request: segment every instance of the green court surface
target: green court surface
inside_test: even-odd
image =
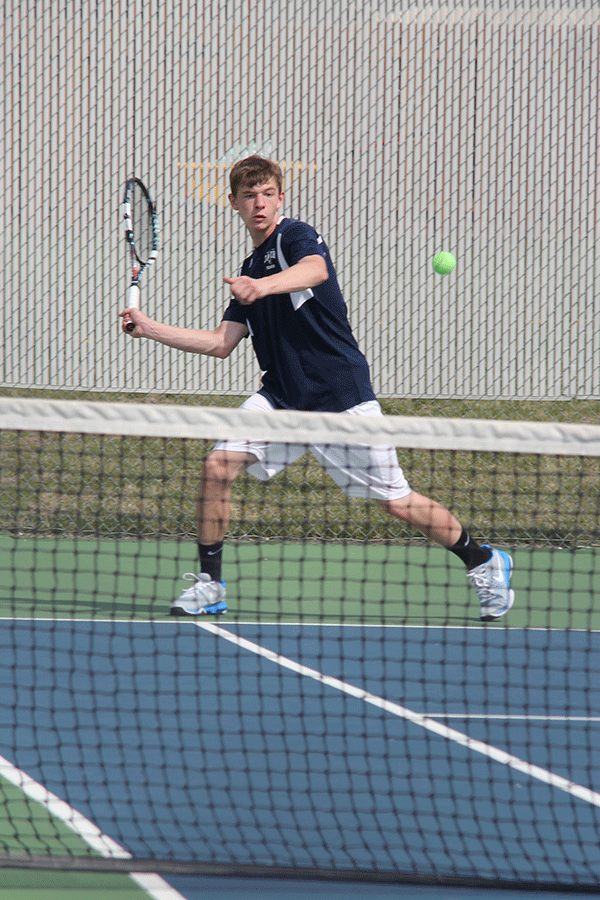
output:
[[[59,857],[67,853],[71,856],[90,856],[91,849],[81,838],[38,803],[26,797],[21,790],[0,776],[0,842],[4,852],[16,857],[27,854]],[[108,896],[117,900],[141,900],[148,897],[147,893],[137,886],[127,873],[67,872],[34,869],[0,868],[0,897],[4,900],[57,900],[83,898],[87,900],[102,900]]]
[[[148,894],[136,886],[128,875],[119,873],[90,873],[43,871],[11,869],[0,869],[0,897],[4,900],[84,900],[143,900],[148,898]]]
[[[478,622],[477,596],[466,581],[462,563],[442,549],[415,545],[340,543],[231,543],[227,545],[223,571],[227,582],[228,620],[301,620],[417,624],[474,624]],[[0,536],[1,617],[90,618],[160,618],[167,615],[171,600],[188,585],[180,575],[194,571],[197,565],[195,542],[10,537]],[[522,549],[511,551],[515,566],[512,584],[517,595],[513,610],[494,626],[589,629],[600,629],[600,562],[598,548],[574,550]]]
[[[27,854],[40,854],[61,855],[65,853],[75,856],[90,856],[90,848],[83,840],[57,818],[52,816],[37,802],[28,798],[21,790],[0,776],[0,806],[2,813],[0,820],[0,843],[5,853],[16,856]],[[6,873],[2,870],[0,878],[4,877]]]

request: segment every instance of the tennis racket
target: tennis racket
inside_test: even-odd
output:
[[[152,264],[156,257],[158,248],[158,224],[156,210],[147,189],[139,178],[131,178],[126,182],[123,205],[123,215],[126,239],[130,250],[132,269],[132,276],[127,299],[128,308],[139,308],[141,295],[139,281],[143,271]],[[125,326],[126,331],[131,332],[136,328],[133,322],[128,322]]]

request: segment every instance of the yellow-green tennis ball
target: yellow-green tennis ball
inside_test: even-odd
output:
[[[456,259],[450,252],[440,252],[433,258],[433,268],[435,272],[441,275],[447,274],[453,270],[456,265]]]

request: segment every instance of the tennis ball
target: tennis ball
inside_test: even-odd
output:
[[[456,265],[456,259],[450,252],[440,252],[433,258],[433,268],[435,272],[442,275],[447,274],[453,270]]]

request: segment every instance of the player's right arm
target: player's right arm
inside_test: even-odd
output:
[[[233,296],[243,305],[249,305],[262,298],[270,295],[291,293],[315,287],[327,280],[329,276],[326,262],[320,254],[304,256],[300,261],[286,269],[272,275],[256,279],[245,276],[224,279],[231,289]]]
[[[223,320],[215,331],[182,328],[161,323],[151,319],[138,309],[128,309],[119,314],[127,322],[131,321],[136,326],[131,336],[147,338],[185,352],[191,352],[225,359],[248,333],[247,325],[238,322]]]

